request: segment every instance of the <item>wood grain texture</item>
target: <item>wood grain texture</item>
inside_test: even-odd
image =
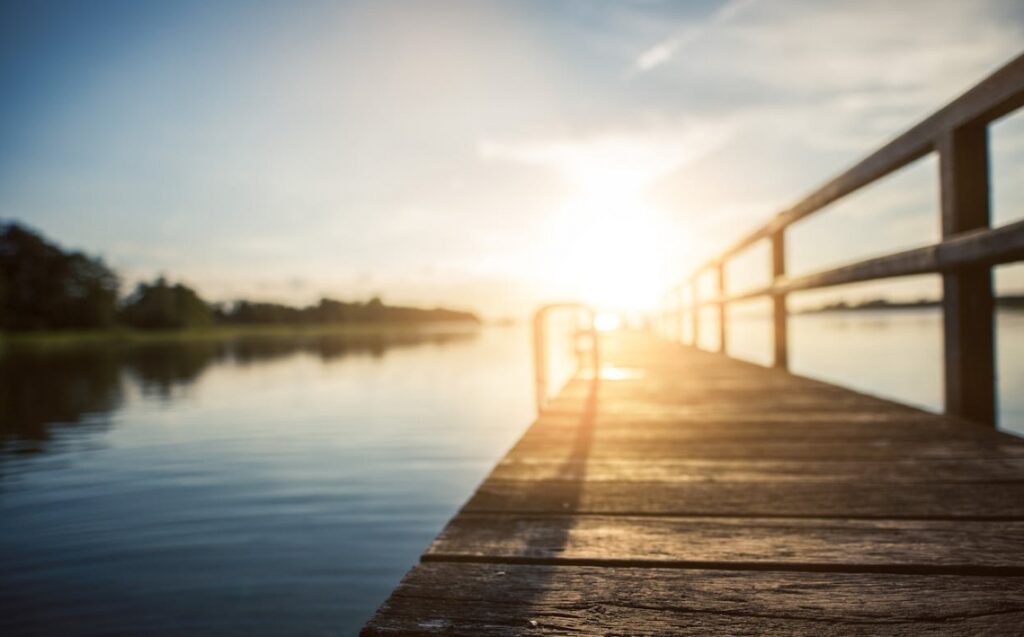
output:
[[[773,573],[645,568],[619,568],[427,563],[414,568],[364,631],[366,637],[399,635],[496,636],[546,635],[685,636],[728,635],[789,637],[794,636],[934,636],[1019,635],[1024,621],[1024,578],[867,574]]]
[[[714,481],[718,482],[811,481],[816,483],[847,482],[870,483],[877,486],[905,482],[1021,482],[1024,478],[1024,458],[976,459],[903,459],[850,462],[776,460],[640,459],[602,459],[588,458],[567,460],[555,458],[506,457],[499,462],[490,475],[493,480],[522,481],[651,482],[670,482]]]
[[[1024,104],[1024,55],[1019,56],[949,103],[731,245],[690,275],[692,332],[699,335],[700,307],[716,303],[723,318],[728,302],[769,294],[774,299],[775,369],[767,369],[633,334],[618,334],[593,344],[604,365],[574,379],[551,401],[539,390],[543,412],[435,541],[362,633],[376,635],[1024,635],[1024,442],[991,430],[786,373],[785,295],[792,291],[928,272],[944,274],[947,411],[978,422],[994,422],[991,265],[1024,258],[1024,221],[988,229],[987,125]],[[943,242],[797,277],[785,277],[784,232],[791,224],[935,150],[942,156]],[[773,240],[773,284],[730,296],[724,284],[727,260],[759,240]],[[697,279],[710,268],[719,271],[717,298],[699,299]],[[721,350],[726,348],[725,320],[719,323]]]
[[[809,422],[802,418],[798,421],[748,420],[731,419],[720,421],[695,419],[672,421],[644,420],[596,421],[592,428],[595,438],[614,444],[657,440],[666,444],[683,445],[698,442],[738,442],[767,441],[792,443],[819,442],[897,443],[907,440],[933,441],[937,440],[962,443],[976,442],[982,445],[1004,442],[1015,448],[1017,440],[1007,434],[988,435],[981,427],[967,427],[954,423],[932,422],[852,422],[833,419]],[[531,428],[522,439],[543,442],[557,442],[570,440],[577,435],[576,427],[565,423],[551,424],[541,421]]]
[[[974,441],[934,439],[898,441],[866,439],[863,445],[840,440],[787,441],[763,438],[746,441],[715,440],[675,444],[655,438],[609,441],[595,435],[588,450],[588,457],[599,459],[698,459],[743,460],[771,459],[776,460],[830,460],[837,461],[892,460],[906,458],[931,459],[951,459],[956,458],[991,459],[1024,458],[1024,445],[993,439]],[[556,441],[529,436],[521,440],[509,453],[510,457],[561,458],[568,460],[576,455],[576,440]]]
[[[602,516],[460,515],[453,520],[424,554],[424,559],[439,560],[469,559],[502,562],[522,561],[596,563],[665,563],[712,568],[826,570],[849,571],[874,570],[965,573],[1003,570],[1024,575],[1024,522],[979,522],[733,518],[685,518]]]
[[[637,335],[621,334],[602,341],[605,365],[597,377],[582,375],[566,385],[484,481],[366,628],[365,635],[923,635],[1021,634],[1024,623],[1024,442],[956,417],[941,416],[800,377]]]
[[[1024,519],[1024,482],[910,482],[887,484],[873,480],[860,482],[777,480],[751,481],[706,479],[683,482],[541,481],[533,482],[490,480],[481,485],[464,508],[467,513],[498,512],[635,514],[698,515],[905,518]]]

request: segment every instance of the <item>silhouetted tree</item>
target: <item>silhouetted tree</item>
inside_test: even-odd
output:
[[[123,319],[126,324],[143,329],[163,329],[195,327],[213,324],[214,313],[211,307],[199,297],[195,291],[181,284],[170,285],[161,277],[151,284],[140,283],[135,290],[126,300],[122,312]]]
[[[279,304],[244,301],[239,301],[225,314],[225,320],[232,323],[247,324],[297,324],[306,322],[304,311],[296,308]]]
[[[15,223],[0,224],[0,329],[15,330],[108,327],[118,320],[137,328],[184,328],[219,323],[246,324],[292,324],[467,322],[478,323],[479,319],[472,313],[441,309],[426,309],[386,305],[378,296],[366,302],[347,302],[324,298],[316,305],[299,308],[281,304],[245,301],[211,306],[183,284],[170,285],[164,278],[140,284],[126,300],[118,313],[118,276],[99,259],[77,252],[66,252],[37,233]]]
[[[99,259],[77,252],[67,252],[47,241],[40,235],[17,224],[0,224],[0,328],[17,330],[38,329],[105,327],[115,323],[119,278]]]

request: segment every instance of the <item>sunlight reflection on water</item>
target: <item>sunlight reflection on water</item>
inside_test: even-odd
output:
[[[7,352],[0,360],[0,424],[5,446],[0,452],[0,593],[4,606],[19,611],[0,613],[0,632],[65,635],[290,634],[354,634],[532,419],[534,411],[529,335],[522,327],[394,341],[308,338],[83,347]],[[934,309],[901,312],[798,315],[791,320],[794,371],[934,409],[940,405],[941,325]],[[1005,425],[1024,432],[1024,401],[1013,389],[1024,386],[1024,313],[999,313],[1002,416]],[[770,333],[767,320],[747,317],[730,324],[730,352],[767,363]],[[553,380],[571,371],[571,348],[564,341],[553,348]],[[603,378],[628,378],[637,371],[605,366]]]

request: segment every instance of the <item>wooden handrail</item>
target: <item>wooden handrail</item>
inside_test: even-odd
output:
[[[739,293],[699,300],[698,307],[715,306],[762,297],[895,277],[952,272],[973,266],[991,266],[1024,260],[1024,221],[1019,221],[997,228],[967,232],[936,244],[870,259],[798,277],[777,277],[772,285],[756,288]]]
[[[713,304],[719,308],[720,350],[726,352],[726,304],[769,295],[773,299],[774,365],[785,369],[788,365],[788,353],[786,295],[791,292],[896,277],[934,273],[943,276],[945,411],[985,423],[995,423],[994,307],[991,268],[996,265],[1024,260],[1024,221],[990,229],[988,127],[992,122],[1024,106],[1024,54],[1021,54],[953,101],[840,174],[697,268],[678,288],[690,286],[693,345],[699,341],[699,308]],[[787,228],[836,201],[933,152],[939,155],[943,240],[939,243],[796,277],[785,276],[785,232]],[[765,238],[771,241],[772,284],[731,296],[725,292],[725,273],[728,260]],[[700,300],[697,282],[708,269],[716,272],[718,294],[712,299]],[[683,309],[681,303],[675,308],[681,325]]]
[[[987,124],[1024,106],[1024,54],[1021,54],[949,104],[914,126],[836,177],[807,195],[789,208],[777,213],[770,221],[737,241],[717,256],[698,268],[698,272],[714,268],[720,263],[741,252],[761,239],[765,239],[847,195],[925,156],[936,148],[937,141],[948,131],[970,125]]]

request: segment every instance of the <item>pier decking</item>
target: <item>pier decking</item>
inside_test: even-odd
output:
[[[490,474],[365,628],[363,635],[921,635],[1024,634],[1024,441],[959,418],[936,415],[773,369],[767,369],[640,334],[625,333],[602,337],[602,377],[573,379]]]
[[[988,127],[1024,105],[1024,53],[730,246],[666,293],[657,325],[660,337],[626,333],[605,337],[597,347],[593,310],[575,303],[547,304],[534,317],[539,417],[464,506],[363,631],[365,635],[1024,635],[1024,441],[997,431],[993,266],[1024,261],[1024,219],[991,227]],[[919,274],[942,277],[944,411],[951,416],[939,416],[788,373],[788,294]],[[939,158],[941,242],[795,276],[787,273],[787,229],[843,198],[929,155]],[[717,310],[718,350],[726,352],[729,304],[759,298],[772,303],[773,370],[676,344],[701,341],[701,310]],[[589,334],[591,370],[600,363],[601,373],[574,379],[554,401],[546,401],[545,316],[558,310],[589,317],[576,327],[574,347],[584,370],[580,335]],[[770,282],[761,288],[731,290],[726,279],[731,260],[758,244],[770,247]],[[715,297],[705,298],[708,282],[714,282]]]

